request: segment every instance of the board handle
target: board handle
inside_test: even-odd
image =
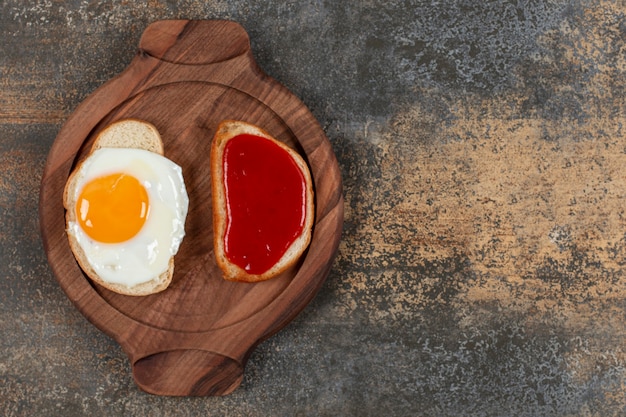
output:
[[[244,367],[242,363],[230,357],[214,352],[197,349],[178,349],[153,354],[136,360],[132,365],[133,377],[138,386],[146,392],[157,395],[174,396],[219,396],[229,394],[239,386],[243,378]]]
[[[150,24],[144,31],[139,43],[139,49],[144,53],[166,62],[185,65],[201,65],[212,64],[226,61],[249,52],[251,48],[248,34],[242,26],[235,22],[224,20],[162,20]]]

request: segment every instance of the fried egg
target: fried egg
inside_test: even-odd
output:
[[[75,202],[75,207],[67,208],[75,210],[75,221],[68,222],[67,232],[74,237],[83,251],[87,261],[101,279],[110,283],[121,284],[131,287],[152,280],[168,269],[170,258],[176,254],[185,234],[184,225],[189,202],[181,167],[162,155],[142,149],[124,148],[102,148],[95,151],[79,166],[71,200]]]

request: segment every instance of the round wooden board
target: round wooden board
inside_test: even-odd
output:
[[[40,223],[43,241],[49,262],[62,288],[77,307],[92,323],[118,341],[129,357],[137,385],[147,392],[163,395],[221,395],[229,393],[240,384],[247,359],[256,345],[282,328],[304,308],[317,292],[328,274],[338,247],[343,221],[343,204],[341,178],[336,158],[324,133],[306,106],[285,88],[262,72],[254,62],[247,33],[237,23],[226,21],[176,21],[156,21],[146,29],[140,42],[138,54],[125,71],[92,94],[77,108],[59,133],[50,151],[42,179],[40,199]],[[173,282],[165,292],[143,297],[132,297],[116,294],[92,283],[83,273],[72,255],[65,232],[65,214],[62,202],[63,189],[71,170],[88,152],[97,133],[110,123],[125,118],[138,118],[154,124],[162,135],[166,156],[182,167],[190,202],[185,238],[175,259]],[[243,120],[257,125],[301,153],[311,168],[315,191],[315,221],[311,243],[297,266],[276,278],[256,284],[236,283],[224,280],[215,262],[213,251],[211,188],[209,157],[212,137],[218,124],[225,119]]]

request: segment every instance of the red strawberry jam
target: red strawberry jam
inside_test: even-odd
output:
[[[251,274],[262,274],[273,266],[282,256],[303,230],[306,216],[306,184],[304,176],[299,167],[288,152],[272,141],[255,135],[241,134],[229,140],[224,149],[223,158],[223,165],[227,218],[224,246],[228,259]]]

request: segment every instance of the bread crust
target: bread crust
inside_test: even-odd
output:
[[[145,121],[134,119],[123,119],[108,126],[98,134],[88,156],[98,149],[105,148],[136,148],[143,149],[163,155],[164,153],[163,143],[156,127]],[[70,247],[79,265],[85,274],[94,282],[103,287],[120,294],[132,296],[143,296],[156,293],[164,290],[171,284],[174,268],[174,257],[170,258],[167,270],[150,281],[132,286],[108,282],[102,279],[90,265],[82,248],[72,233],[67,233]],[[69,177],[63,192],[63,204],[66,211],[66,226],[69,230],[69,224],[77,221],[74,208],[76,204],[74,196],[77,185],[77,175],[83,162],[80,162]]]
[[[267,280],[284,272],[298,261],[310,243],[314,217],[314,194],[312,180],[308,166],[302,157],[293,149],[274,138],[260,127],[242,121],[232,120],[224,120],[219,125],[213,139],[211,149],[211,171],[214,233],[214,252],[217,264],[223,273],[223,278],[230,281],[245,282],[258,282]],[[305,223],[301,233],[277,262],[268,270],[261,274],[251,274],[229,260],[226,255],[224,245],[227,218],[223,168],[222,162],[224,148],[228,141],[240,134],[250,134],[266,138],[270,140],[288,152],[300,169],[305,179],[306,191],[306,208]]]

